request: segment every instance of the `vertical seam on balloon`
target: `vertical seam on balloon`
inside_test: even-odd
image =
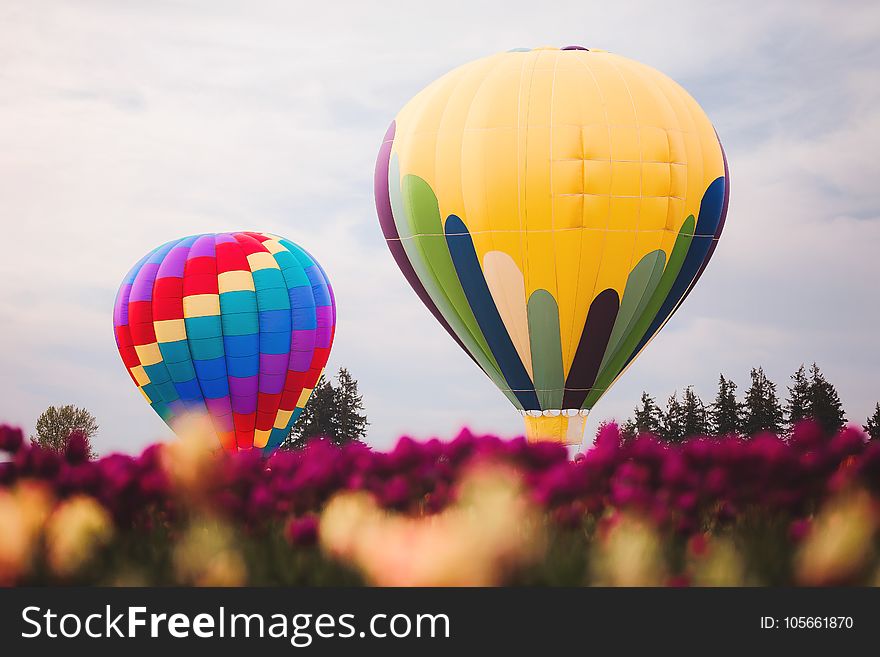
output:
[[[582,57],[578,57],[577,61],[586,69],[594,83],[600,97],[604,117],[608,136],[609,155],[609,170],[613,160],[613,142],[611,138],[611,128],[607,105],[607,101],[601,87],[596,79],[595,75],[590,67]],[[605,230],[601,234],[601,244],[591,298],[591,304],[597,295],[598,280],[602,269],[610,220],[610,211],[611,177],[609,172],[609,204],[606,213],[606,225]],[[581,254],[583,250],[583,241],[585,234],[582,230],[581,235]],[[580,279],[580,269],[578,275],[578,282]],[[589,303],[587,309],[587,317],[589,312]],[[586,324],[586,316],[585,318],[584,327]],[[622,298],[622,294],[617,296]],[[575,333],[572,329],[572,335]]]
[[[641,201],[643,189],[642,172],[642,156],[640,127],[636,108],[628,82],[621,69],[614,60],[610,60],[611,65],[617,73],[627,92],[633,113],[633,120],[636,129],[639,152],[639,204],[637,208],[635,227],[633,231],[633,238],[631,249],[630,262],[627,271],[631,274],[636,264],[636,247],[638,240],[641,215]],[[612,163],[612,184],[613,182],[613,161]],[[623,296],[621,294],[621,304]]]
[[[459,157],[460,162],[464,162],[464,143],[469,119],[474,105],[474,101],[484,87],[491,76],[493,71],[497,71],[499,64],[495,64],[485,72],[481,80],[471,98],[471,101],[464,119],[460,152]],[[499,373],[501,377],[507,384],[508,390],[511,392],[517,390],[511,383],[504,374],[502,367],[498,360],[494,355],[493,350],[485,333],[474,312],[474,317],[486,343],[498,367]],[[462,191],[462,210],[467,214],[465,205],[464,190],[464,167],[459,165],[459,175],[460,179],[459,184]],[[471,239],[478,264],[485,281],[485,270],[481,269],[483,264],[476,252],[476,245],[473,241],[473,237],[468,230],[468,237]],[[488,211],[488,192],[485,185],[483,185],[485,207]],[[494,241],[492,241],[492,227],[490,222],[489,224],[488,237],[494,248]],[[445,235],[445,221],[441,213],[441,226],[444,230]],[[466,227],[466,218],[458,217]],[[496,305],[496,313],[498,300],[492,297]],[[465,290],[465,299],[469,299]],[[509,333],[509,329],[505,326],[505,330]],[[447,250],[448,248],[448,235],[447,238]],[[490,216],[487,210],[487,217]],[[501,325],[504,326],[503,319]],[[455,265],[454,259],[452,264]]]
[[[435,186],[437,183],[437,177],[439,154],[439,150],[436,145],[443,122],[450,105],[453,95],[462,83],[461,77],[451,84],[452,89],[448,94],[443,109],[440,114],[435,133],[434,150],[434,170]],[[440,292],[446,297],[447,305],[451,308],[453,312],[457,311],[456,305],[452,301],[449,294],[440,277],[436,272],[429,259],[423,256],[421,248],[417,241],[415,244],[417,250],[422,257],[423,265],[432,275]],[[460,317],[460,322],[463,326],[463,328],[470,336],[476,346],[484,356],[484,360],[493,365],[498,377],[504,381],[504,378],[500,371],[500,368],[488,348],[483,350],[483,346],[474,334],[470,327]],[[440,207],[440,201],[436,194],[432,189],[438,204],[438,213],[440,220],[440,230],[439,237],[443,239],[445,248],[445,239],[444,220],[443,213]],[[412,203],[411,188],[407,187],[406,194],[409,200],[409,206],[412,207]],[[409,215],[405,206],[404,210],[405,214]],[[413,238],[418,237],[413,230]],[[465,311],[472,312],[468,306]],[[411,221],[411,217],[407,216],[407,220]],[[485,336],[483,336],[483,342],[485,342]],[[473,323],[477,324],[475,318]]]
[[[556,303],[557,325],[559,332],[560,358],[562,358],[561,342],[562,338],[561,332],[560,307],[559,264],[556,243],[555,206],[554,198],[553,179],[554,162],[553,157],[554,130],[553,117],[557,71],[561,51],[554,51],[554,64],[551,82],[551,90],[549,104],[548,128],[549,136],[549,184],[551,231],[550,235],[553,252],[555,292],[550,294]],[[562,388],[560,392],[560,400],[564,393],[565,376],[564,367],[564,362],[561,362],[562,376]]]
[[[311,287],[304,267],[291,248],[295,246],[292,242],[280,237],[276,237],[279,243],[292,258],[294,264]],[[287,386],[288,380],[291,372],[300,372],[293,369],[294,352],[292,346],[293,332],[296,330],[293,323],[293,307],[291,304],[291,345],[288,355],[288,368],[285,374],[285,381],[282,390],[282,397]],[[294,422],[294,416],[297,410],[297,402],[306,386],[302,385],[297,392],[297,398],[294,400],[291,408],[285,408],[282,410],[291,412],[291,417],[287,425],[282,431],[288,434]],[[307,373],[314,355],[314,342],[313,344],[312,353],[305,373]],[[285,278],[285,286],[287,287],[288,297],[292,288],[287,286],[287,282]],[[317,328],[317,315],[315,311],[315,324]],[[314,310],[314,297],[312,297],[313,303]],[[309,255],[309,259],[315,260]],[[281,404],[279,404],[279,410],[281,410]]]
[[[531,68],[529,75],[528,91],[526,95],[527,101],[525,111],[523,146],[525,153],[523,161],[522,179],[523,179],[521,196],[518,193],[518,200],[523,201],[519,212],[522,240],[522,256],[525,302],[528,317],[528,304],[530,297],[529,289],[530,281],[528,226],[528,206],[526,197],[528,189],[528,171],[529,153],[528,146],[530,126],[531,91],[538,59],[540,58],[540,50],[533,58],[529,57]],[[535,365],[534,360],[536,351],[529,346],[532,359],[532,379],[533,387],[537,388],[534,379]],[[531,332],[529,328],[529,340],[531,340]],[[519,148],[519,139],[517,139],[517,148]],[[520,95],[522,95],[522,87],[520,87]]]
[[[208,408],[207,402],[207,398],[202,387],[201,380],[195,368],[195,364],[196,360],[193,355],[191,349],[188,331],[186,329],[186,317],[182,310],[183,300],[184,296],[182,286],[181,287],[181,318],[184,323],[184,328],[186,335],[185,345],[192,365],[196,383],[199,390],[206,413],[212,420],[212,424],[217,432],[219,443],[220,427],[215,423],[213,415]],[[185,279],[186,269],[190,259],[189,255],[192,249],[191,245],[184,263],[184,269],[183,276]],[[196,241],[206,237],[210,237],[210,235],[201,235],[196,237]],[[216,258],[215,260],[215,277],[216,275]],[[218,305],[219,303],[219,288],[218,290]],[[222,332],[222,322],[220,322],[221,327]]]
[[[181,307],[181,320],[184,326],[184,337],[183,342],[191,365],[193,369],[193,374],[196,385],[198,387],[201,398],[200,402],[206,414],[209,414],[202,389],[198,377],[195,372],[195,365],[190,348],[187,330],[186,329],[185,319],[182,312],[182,298],[183,300],[182,287],[183,279],[192,244],[187,247],[187,254],[184,260],[183,271],[181,275],[181,293],[180,297]],[[190,238],[188,237],[179,241],[178,245]],[[193,244],[200,236],[196,235]]]
[[[227,353],[225,342],[225,336],[222,319],[223,313],[220,299],[219,282],[219,264],[217,256],[220,243],[217,238],[225,235],[231,237],[231,233],[216,233],[213,235],[214,243],[214,261],[215,272],[218,278],[218,300],[220,332],[220,338],[223,349],[223,353],[224,365],[226,370],[228,399],[230,403],[230,421],[232,425],[232,439],[231,444],[233,447],[232,451],[239,451],[238,440],[238,433],[235,423],[235,413],[232,408],[233,404],[233,398],[230,377],[229,357]]]
[[[258,352],[257,383],[256,403],[254,421],[254,440],[256,436],[257,426],[260,414],[260,403],[263,398],[261,394],[270,394],[262,392],[262,367],[260,361],[263,356],[263,328],[260,303],[260,295],[258,294],[257,279],[254,274],[253,264],[246,257],[254,287],[255,304],[257,308]],[[280,395],[278,402],[274,409],[272,424],[268,430],[270,434],[277,418],[280,408]],[[258,245],[262,253],[268,253],[272,255],[263,243],[250,236],[244,235]],[[266,445],[258,446],[252,441],[252,448],[263,449]],[[288,313],[290,313],[289,296],[287,300],[288,306]],[[289,361],[289,335],[288,337],[288,363]],[[272,260],[277,265],[273,255]],[[236,241],[240,243],[236,235]],[[278,270],[280,276],[280,266]],[[266,439],[268,445],[268,435]]]
[[[164,394],[156,386],[157,394],[162,398],[161,401],[167,406],[172,402],[180,399],[166,366],[163,359],[158,362],[147,366],[150,367],[161,365],[172,387],[175,391],[176,398],[166,399]],[[158,265],[157,267],[157,271],[150,288],[150,318],[157,351],[158,349],[158,339],[155,335],[155,322],[153,318],[154,310],[154,302],[155,286],[158,279]],[[162,253],[160,262],[158,263],[159,267],[171,249],[173,249],[180,240],[172,240],[156,250],[154,253],[158,253],[164,249],[167,249]],[[170,425],[171,416],[167,422]],[[167,410],[171,411],[170,406]]]

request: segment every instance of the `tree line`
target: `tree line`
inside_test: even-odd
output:
[[[369,423],[365,414],[362,396],[358,390],[358,383],[344,367],[337,371],[335,386],[328,378],[321,377],[300,416],[291,429],[280,449],[300,449],[312,438],[323,438],[337,445],[364,439]],[[61,454],[65,452],[71,436],[74,432],[81,434],[85,441],[88,457],[94,459],[96,455],[92,446],[92,440],[100,428],[96,419],[87,409],[69,405],[50,406],[36,419],[35,434],[30,437],[31,443]]]
[[[817,364],[813,363],[808,370],[803,364],[792,376],[785,401],[780,401],[775,383],[768,379],[762,367],[752,368],[750,385],[741,401],[736,397],[737,385],[733,380],[720,374],[717,394],[711,403],[705,404],[691,386],[686,387],[680,400],[676,391],[667,399],[665,409],[661,409],[651,395],[643,391],[639,404],[634,410],[634,415],[623,423],[621,430],[623,435],[630,438],[642,433],[651,433],[668,442],[680,442],[689,436],[704,435],[731,435],[750,436],[766,431],[782,434],[789,432],[799,421],[810,418],[816,421],[826,433],[831,434],[840,429],[847,421],[840,398],[835,388],[824,376]],[[880,439],[880,404],[879,402],[863,427],[872,439]]]

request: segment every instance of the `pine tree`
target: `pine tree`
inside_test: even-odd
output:
[[[311,438],[324,438],[336,445],[341,445],[359,440],[366,436],[367,419],[363,412],[363,404],[362,397],[358,392],[357,382],[345,368],[340,368],[337,374],[337,385],[333,385],[326,377],[321,376],[301,415],[292,427],[287,437],[280,447],[284,449],[298,449],[304,447]]]
[[[311,438],[320,437],[333,441],[338,431],[334,409],[335,405],[335,390],[330,381],[322,375],[316,385],[300,416],[292,426],[287,438],[281,445],[281,449],[298,449],[304,447]]]
[[[360,412],[364,410],[362,396],[358,391],[358,385],[346,368],[340,368],[337,375],[336,401],[336,420],[338,431],[337,442],[346,442],[358,440],[366,436],[366,429],[369,424],[365,415]]]
[[[704,436],[709,433],[708,418],[705,406],[700,398],[694,391],[692,386],[688,386],[683,393],[682,404],[682,428],[684,438],[695,436]]]
[[[710,406],[709,416],[711,429],[713,433],[720,436],[736,434],[740,433],[742,420],[741,406],[736,398],[736,384],[731,380],[726,378],[720,374],[718,392],[714,401]]]
[[[97,434],[99,427],[96,419],[87,409],[69,405],[59,407],[51,406],[39,416],[35,424],[36,435],[30,438],[32,443],[57,452],[64,452],[67,446],[68,440],[72,432],[77,431],[83,434],[88,444],[88,453],[90,458],[94,458],[95,454],[91,446],[91,439]]]
[[[787,422],[789,429],[793,428],[796,423],[804,419],[811,417],[810,400],[810,383],[806,375],[805,368],[803,363],[791,377],[792,385],[787,388],[789,392],[785,407],[785,411],[787,418]]]
[[[635,439],[639,432],[633,419],[628,419],[619,427],[621,442],[625,443]],[[597,432],[597,436],[601,430],[606,423],[601,423]]]
[[[880,403],[877,403],[873,414],[867,419],[866,423],[863,427],[865,431],[869,436],[871,440],[880,440]]]
[[[632,426],[635,434],[644,433],[649,433],[659,437],[663,431],[663,413],[654,400],[647,392],[643,392],[640,401],[640,405],[634,409],[634,417],[632,421]]]
[[[761,367],[751,369],[751,385],[746,393],[744,404],[743,433],[750,437],[762,431],[781,432],[784,418],[784,414],[776,393],[776,385],[767,378]]]
[[[810,369],[808,403],[809,413],[829,435],[837,432],[845,423],[846,419],[838,393],[832,384],[826,380],[815,362]]]
[[[677,390],[668,398],[666,410],[663,420],[663,428],[661,437],[668,442],[675,443],[679,443],[683,441],[685,436],[684,421],[684,411],[682,406],[677,397]]]

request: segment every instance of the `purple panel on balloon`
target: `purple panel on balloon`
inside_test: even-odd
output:
[[[145,301],[150,301],[152,298],[153,285],[155,281],[159,266],[157,263],[147,263],[141,268],[136,277],[131,291],[130,302]]]
[[[205,400],[208,410],[213,416],[218,417],[232,413],[232,409],[230,400],[228,396],[212,399],[206,398]]]
[[[205,235],[196,239],[189,252],[189,258],[204,257],[215,257],[215,243],[213,235]]]
[[[319,348],[329,348],[332,332],[332,327],[328,326],[319,326],[315,333],[315,346]]]
[[[114,326],[123,326],[128,324],[128,303],[132,286],[131,284],[123,284],[118,292],[114,308],[113,318],[114,322]]]
[[[307,351],[292,351],[290,357],[290,370],[298,372],[307,372],[310,366],[313,354],[312,349]]]
[[[237,414],[244,415],[250,414],[256,412],[257,402],[256,394],[252,395],[242,396],[231,395],[231,403],[233,412]],[[256,384],[257,378],[255,375],[254,380]]]
[[[333,325],[332,306],[320,306],[316,308],[316,321],[318,327],[328,327]]]
[[[286,377],[286,372],[282,374],[270,374],[261,372],[259,376],[259,390],[261,393],[272,394],[278,394],[282,392]]]
[[[289,354],[266,354],[264,353],[260,355],[259,373],[263,374],[272,375],[285,375],[288,368],[289,360]]]
[[[231,395],[235,396],[252,395],[256,395],[257,391],[257,375],[251,375],[253,376],[241,377],[229,376],[228,381]]]
[[[189,246],[175,246],[168,254],[159,267],[157,276],[160,278],[169,277],[183,277],[184,269],[189,250]]]

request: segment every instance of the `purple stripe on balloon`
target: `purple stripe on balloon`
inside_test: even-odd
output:
[[[333,314],[331,306],[319,306],[315,308],[316,322],[317,327],[329,327],[333,325]]]
[[[258,377],[257,374],[245,377],[228,376],[228,381],[231,397],[239,396],[256,395],[258,388]],[[235,409],[233,402],[233,411]]]
[[[141,268],[136,277],[131,292],[129,302],[150,301],[152,298],[153,285],[160,265],[157,263],[147,263]]]
[[[285,375],[288,368],[289,360],[289,354],[271,354],[261,353],[259,359],[259,371],[261,374],[274,375]]]
[[[315,346],[315,329],[300,329],[291,331],[291,351],[313,351]]]
[[[390,200],[389,181],[389,166],[396,127],[396,123],[392,122],[387,131],[379,151],[374,176],[374,196],[381,229],[394,259],[402,273],[422,302],[461,348],[476,362],[473,357],[438,309],[420,281],[401,243],[395,224]]]
[[[259,376],[259,390],[261,393],[272,394],[277,394],[281,393],[287,376],[286,371],[282,374],[270,374],[261,372]]]
[[[230,400],[228,396],[211,399],[205,399],[208,410],[212,416],[219,417],[223,415],[231,414],[232,409]]]
[[[200,257],[215,257],[216,254],[214,236],[211,234],[199,236],[190,249],[188,256],[189,259]]]
[[[292,351],[290,355],[290,370],[297,372],[305,372],[309,369],[314,352],[312,349],[307,351]]]
[[[233,236],[227,233],[222,233],[218,234],[215,234],[214,238],[216,244],[235,242],[237,241]]]
[[[183,276],[185,264],[189,250],[189,246],[177,246],[170,250],[160,265],[157,272],[157,278],[174,277],[179,278]]]
[[[233,412],[240,415],[245,415],[253,413],[256,411],[257,403],[256,391],[253,395],[247,395],[243,396],[231,395],[231,403]],[[256,385],[257,378],[255,375],[254,380]]]
[[[114,326],[123,326],[128,324],[128,303],[132,286],[131,284],[122,284],[115,300],[113,316]]]
[[[315,346],[318,348],[329,348],[332,332],[332,327],[328,326],[319,326],[316,331],[315,340]]]

